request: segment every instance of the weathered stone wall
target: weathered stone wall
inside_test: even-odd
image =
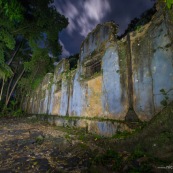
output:
[[[68,81],[67,76],[69,69],[69,65],[68,61],[64,59],[58,64],[55,70],[54,75],[53,81],[51,85],[51,97],[49,107],[49,114],[55,115],[59,115],[66,116],[68,112],[68,105],[69,89],[69,85]]]
[[[132,70],[133,72],[132,79],[133,77],[133,93],[134,109],[137,114],[141,120],[148,120],[152,118],[154,114],[158,113],[163,107],[160,102],[165,99],[165,96],[159,91],[163,88],[166,92],[173,88],[173,47],[171,38],[168,32],[168,29],[166,21],[162,13],[157,13],[153,20],[148,24],[144,27],[140,29],[140,32],[134,33],[136,32],[131,33]],[[173,101],[173,92],[169,92],[169,99]]]
[[[50,92],[51,83],[53,76],[53,74],[51,73],[47,73],[42,82],[38,88],[30,95],[28,95],[25,101],[23,106],[24,110],[25,110],[29,113],[34,114],[42,114],[49,113],[49,106],[51,97]]]
[[[128,110],[127,87],[127,82],[122,80],[125,72],[120,65],[120,61],[118,53],[118,48],[116,36],[116,28],[115,24],[111,23],[106,23],[103,25],[98,25],[95,30],[88,35],[86,39],[81,46],[81,50],[79,63],[77,71],[74,77],[73,82],[72,92],[70,96],[70,104],[69,115],[72,116],[99,117],[102,117],[123,120]],[[86,69],[92,68],[92,65],[97,62],[100,62],[100,71],[91,75],[90,77],[86,75],[90,72]]]
[[[69,64],[67,60],[64,59],[64,60],[59,63],[56,68],[54,74],[50,73],[47,74],[44,78],[42,82],[36,91],[35,91],[31,94],[32,95],[27,97],[25,102],[24,103],[24,111],[25,109],[28,113],[35,114],[44,114],[59,115],[63,115],[63,116],[67,115],[68,111],[68,104],[69,90],[69,86],[68,81],[65,74],[66,74],[69,68]]]
[[[120,40],[117,40],[116,33],[117,28],[115,24],[109,22],[102,25],[98,25],[87,37],[82,44],[80,53],[80,57],[76,71],[70,71],[69,68],[68,60],[62,60],[56,67],[54,75],[50,74],[46,75],[42,83],[29,99],[29,104],[24,103],[24,108],[27,112],[35,114],[46,114],[77,117],[93,117],[119,120],[123,120],[136,117],[143,121],[149,120],[164,107],[160,103],[166,97],[159,91],[162,89],[168,91],[169,101],[173,100],[173,91],[170,90],[173,88],[173,55],[172,34],[170,34],[170,28],[173,26],[169,19],[169,15],[165,16],[159,10],[148,24],[129,34]],[[104,125],[100,124],[98,128],[104,129]]]

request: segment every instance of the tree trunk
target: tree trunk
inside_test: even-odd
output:
[[[13,81],[14,75],[13,75],[10,80],[8,86],[6,96],[6,102],[7,102],[9,94],[10,88],[12,81]]]
[[[2,95],[5,83],[5,79],[3,78],[1,90],[0,95],[0,102],[2,99]]]
[[[25,70],[24,68],[21,73],[14,84],[8,97],[5,104],[7,106],[11,97],[12,94],[18,82],[21,78]]]
[[[14,73],[9,82],[8,85],[6,96],[6,103],[8,99],[8,98],[11,85],[14,77],[18,67],[17,65],[16,68],[15,67]]]
[[[29,25],[27,26],[26,26],[22,28],[20,28],[12,32],[12,33],[16,33],[20,31],[28,28],[33,26],[34,25]]]

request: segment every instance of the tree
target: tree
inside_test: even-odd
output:
[[[61,47],[58,41],[59,40],[58,35],[60,31],[68,25],[68,22],[66,18],[58,12],[57,12],[55,7],[52,5],[53,1],[51,0],[9,0],[0,0],[0,16],[1,14],[0,23],[0,72],[1,96],[4,95],[3,99],[6,105],[8,105],[10,99],[15,90],[18,83],[23,83],[19,80],[29,79],[30,83],[28,85],[35,82],[39,78],[48,71],[50,65],[54,60],[58,60],[58,58],[61,53]],[[48,54],[52,54],[53,58],[49,58]],[[4,86],[7,86],[5,90],[3,90]]]
[[[51,69],[53,69],[53,64],[50,62],[51,60],[48,55],[48,52],[46,48],[42,49],[35,45],[33,54],[30,61],[24,63],[24,67],[26,72],[21,79],[18,86],[18,91],[20,91],[22,100],[26,95],[30,95],[33,90],[39,85],[47,72],[51,72]]]

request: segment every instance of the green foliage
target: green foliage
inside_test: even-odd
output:
[[[1,111],[1,115],[0,113],[1,117],[7,117],[11,115],[11,108],[5,107],[4,106],[2,103],[2,107],[3,107]]]
[[[7,48],[12,49],[14,48],[15,44],[15,40],[12,34],[9,33],[6,29],[7,28],[1,28],[0,37],[1,42],[3,42]]]
[[[136,27],[135,31],[136,29],[139,33],[141,30],[142,26],[136,26]]]
[[[12,116],[15,117],[20,117],[24,115],[23,111],[21,110],[23,109],[18,108],[17,110],[13,111]]]
[[[11,69],[8,65],[4,64],[0,64],[0,79],[4,79],[5,80],[13,75],[13,73]]]
[[[173,4],[173,0],[165,0],[166,2],[166,6],[167,4],[168,9],[172,9],[171,8]]]
[[[37,88],[42,81],[43,80],[43,76],[39,78],[37,78],[34,80],[33,81],[31,85],[31,88],[34,90]]]
[[[18,102],[14,100],[13,99],[10,103],[9,107],[5,106],[4,107],[2,103],[2,105],[3,107],[1,111],[0,109],[1,113],[1,117],[17,117],[18,118],[24,116],[24,113],[21,109],[17,107]]]
[[[164,98],[160,103],[162,103],[160,104],[164,106],[164,107],[168,106],[169,102],[169,91],[170,93],[173,89],[171,89],[167,91],[164,90],[166,89],[161,89],[160,91]]]
[[[47,49],[40,48],[36,45],[32,45],[33,51],[32,57],[31,57],[30,61],[24,62],[24,67],[26,70],[27,74],[23,77],[19,83],[19,85],[21,89],[25,89],[27,91],[33,90],[37,88],[43,79],[43,78],[47,72],[48,72],[50,68],[53,68],[50,63],[50,58],[48,55]]]
[[[58,59],[58,57],[61,53],[61,47],[58,41],[59,40],[58,36],[60,31],[67,26],[68,22],[66,18],[57,11],[53,4],[53,0],[27,0],[23,1],[19,0],[0,0],[0,30],[1,28],[0,37],[0,79],[6,79],[13,76],[11,85],[9,89],[12,89],[16,81],[20,83],[20,87],[18,87],[18,94],[31,90],[36,88],[46,73],[53,69],[53,62]],[[8,80],[5,85],[5,88],[8,88]],[[21,74],[23,75],[21,80],[17,78],[21,76],[19,75]],[[50,53],[54,58],[49,58]],[[6,93],[3,93],[3,99],[6,95]],[[24,74],[21,73],[24,70]],[[3,92],[7,92],[4,89]]]
[[[14,49],[15,45],[15,39],[13,35],[11,34],[9,30],[13,28],[13,25],[9,24],[8,20],[4,15],[6,14],[3,14],[1,10],[2,10],[0,7],[0,13],[1,17],[0,22],[0,31],[1,29],[0,36],[0,79],[5,79],[11,76],[12,75],[12,71],[10,67],[5,63],[6,57],[6,51],[10,51],[10,50]]]
[[[7,0],[3,1],[2,0],[0,1],[0,5],[1,5],[3,10],[5,14],[9,19],[10,21],[14,21],[17,22],[22,21],[23,17],[23,8],[20,3],[16,0],[10,0],[10,4]]]
[[[114,138],[122,139],[130,136],[131,134],[132,136],[132,133],[127,131],[123,131],[123,132],[118,131],[113,137]]]
[[[12,107],[12,110],[14,110],[16,105],[17,105],[17,101],[14,100],[13,99],[10,103]]]
[[[44,142],[44,136],[40,135],[36,137],[35,142],[40,145]]]

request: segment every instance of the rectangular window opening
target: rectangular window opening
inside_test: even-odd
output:
[[[86,66],[86,77],[90,77],[97,73],[99,73],[101,70],[101,61],[95,61],[97,62],[92,62],[92,65],[90,62],[90,65]]]

